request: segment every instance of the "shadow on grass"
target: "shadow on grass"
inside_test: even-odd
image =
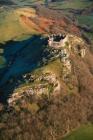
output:
[[[0,5],[14,5],[15,3],[13,1],[9,0],[5,1],[7,0],[0,0]]]
[[[0,70],[0,93],[0,102],[6,102],[8,98],[13,92],[14,89],[20,85],[20,82],[18,85],[18,80],[22,81],[23,79],[23,74],[30,72],[31,72],[35,69],[39,67],[40,67],[40,63],[42,59],[42,54],[45,48],[47,43],[47,39],[42,37],[41,35],[33,35],[32,37],[26,40],[20,41],[13,41],[13,40],[6,42],[3,46],[2,44],[2,48],[4,48],[4,52],[3,55],[7,62],[6,67]]]

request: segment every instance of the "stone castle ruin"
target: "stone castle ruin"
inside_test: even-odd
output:
[[[76,55],[78,55],[82,58],[84,58],[86,53],[86,50],[84,46],[85,46],[84,43],[84,41],[80,38],[76,36],[70,34],[64,35],[66,34],[61,35],[63,34],[52,34],[54,35],[50,35],[48,38],[48,46],[54,48],[56,50],[60,50],[60,55],[59,55],[61,63],[62,61],[63,69],[63,77],[65,77],[70,74],[71,74],[71,68],[72,70],[71,64],[70,55],[73,51]]]
[[[59,35],[54,34],[50,36],[49,37],[48,44],[51,48],[52,47],[56,49],[59,49],[64,46],[65,46],[65,44],[68,40],[68,36],[60,34]]]

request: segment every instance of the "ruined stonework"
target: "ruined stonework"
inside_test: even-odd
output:
[[[60,50],[60,55],[59,55],[61,63],[62,61],[63,69],[63,78],[67,77],[70,73],[71,74],[72,69],[70,57],[71,53],[73,53],[81,57],[82,58],[84,58],[86,53],[85,42],[84,43],[83,39],[80,38],[71,34],[64,35],[60,34],[58,35],[52,34],[54,35],[50,35],[48,41],[48,45],[56,50]]]
[[[42,73],[42,74],[38,76],[39,75],[27,74],[23,75],[25,81],[28,81],[28,87],[27,85],[25,89],[25,86],[24,86],[20,88],[19,86],[19,89],[16,89],[13,94],[12,94],[8,100],[9,107],[10,106],[14,106],[18,100],[19,100],[25,97],[34,97],[32,96],[36,97],[35,96],[38,98],[42,97],[42,95],[47,95],[48,99],[51,96],[53,95],[51,94],[56,95],[58,92],[59,94],[60,88],[60,83],[58,79],[54,73],[50,72],[45,72],[47,73]],[[33,87],[31,84],[33,84],[34,83]],[[30,86],[29,84],[30,82]]]

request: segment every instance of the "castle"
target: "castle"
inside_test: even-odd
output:
[[[86,53],[86,50],[84,46],[84,41],[80,38],[76,36],[70,34],[64,35],[66,34],[61,35],[63,34],[59,34],[55,35],[57,34],[53,34],[49,36],[48,39],[48,46],[54,48],[56,50],[60,50],[60,56],[59,54],[60,58],[61,63],[62,61],[63,69],[63,73],[64,77],[63,75],[64,79],[67,75],[71,74],[72,67],[71,66],[70,54],[73,52],[74,53],[82,58],[84,58]]]
[[[55,49],[57,49],[64,50],[64,52],[65,54],[66,52],[67,49],[69,52],[72,50],[74,50],[74,52],[78,54],[79,54],[83,59],[86,53],[86,50],[84,46],[84,41],[80,38],[76,36],[70,34],[64,35],[66,34],[61,35],[63,34],[53,34],[49,36],[48,37],[48,43],[49,47],[51,47]],[[64,49],[66,49],[65,51]]]

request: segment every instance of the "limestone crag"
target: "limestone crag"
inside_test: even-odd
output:
[[[86,53],[85,43],[84,40],[79,37],[76,36],[71,34],[64,35],[63,33],[63,35],[61,34],[55,35],[57,34],[54,34],[49,36],[48,45],[53,48],[57,50],[60,50],[60,59],[62,63],[63,67],[63,78],[64,76],[63,80],[64,79],[70,74],[71,74],[71,70],[72,68],[71,64],[70,55],[73,53],[80,56],[82,58],[84,58]]]
[[[36,75],[29,74],[25,75],[24,76],[25,81],[29,83],[28,84],[25,88],[25,86],[17,88],[12,95],[8,100],[8,104],[11,106],[14,106],[18,100],[20,100],[22,98],[28,96],[26,97],[36,96],[37,98],[42,96],[43,95],[47,95],[48,99],[53,93],[53,96],[60,91],[60,83],[57,78],[56,75],[50,72],[45,72],[47,73],[42,73],[40,76]]]

